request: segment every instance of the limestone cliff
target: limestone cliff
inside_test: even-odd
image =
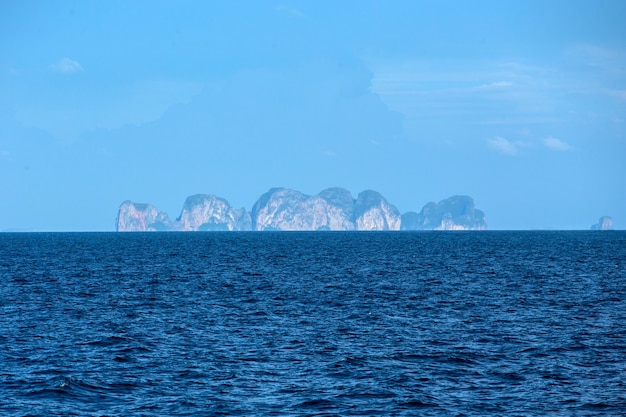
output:
[[[253,230],[283,230],[287,231],[304,230],[354,230],[354,224],[351,220],[352,197],[347,190],[336,188],[326,190],[315,196],[306,195],[298,191],[282,188],[273,188],[261,196],[251,210]]]
[[[184,204],[179,218],[175,221],[171,221],[166,213],[159,211],[154,205],[135,203],[128,201],[123,202],[119,209],[116,224],[116,231],[234,231],[251,230],[251,221],[250,214],[244,209],[233,209],[227,201],[213,195],[198,194],[187,198]]]
[[[136,203],[129,201],[124,201],[119,208],[116,223],[116,231],[126,232],[127,231],[158,231],[173,230],[175,226],[166,213],[160,212],[157,208],[150,204]]]
[[[330,230],[355,230],[355,225],[353,221],[355,206],[355,201],[350,192],[344,188],[334,187],[322,191],[317,195],[321,198],[330,206],[328,215],[331,220],[329,226]]]
[[[400,230],[401,218],[399,211],[396,207],[388,203],[386,199],[379,193],[371,190],[367,190],[360,193],[355,204],[355,221],[357,230]]]
[[[314,196],[309,196],[297,191],[283,188],[273,188],[260,197],[252,208],[252,221],[254,230],[399,230],[400,224],[400,215],[397,209],[386,201],[379,193],[372,191],[366,191],[358,195],[357,201],[353,199],[349,191],[339,188],[329,188]]]
[[[285,188],[272,188],[258,199],[249,214],[244,208],[235,209],[224,199],[213,195],[199,194],[188,197],[184,203],[180,215],[175,221],[171,221],[167,215],[150,204],[141,204],[125,201],[120,206],[116,222],[116,231],[269,231],[273,230],[298,231],[330,230],[335,231],[366,230],[486,230],[485,213],[474,208],[474,201],[468,196],[454,196],[437,203],[428,203],[420,213],[408,212],[401,216],[397,208],[386,200],[380,193],[370,190],[362,191],[355,200],[348,190],[336,187],[327,189],[313,196]]]
[[[418,213],[411,211],[404,213],[401,217],[401,230],[425,230],[421,228],[421,217]]]
[[[230,205],[227,200],[213,195],[198,194],[187,198],[183,206],[180,216],[177,220],[180,224],[180,230],[187,231],[240,231],[251,230],[251,219],[249,213],[244,209],[233,209]]]
[[[596,230],[600,231],[613,230],[613,221],[611,217],[609,216],[604,216],[600,218],[598,223],[591,226],[591,230]]]
[[[436,203],[432,202],[425,205],[419,214],[414,212],[405,213],[402,217],[401,230],[486,230],[487,226],[484,213],[482,211],[475,209],[473,198],[466,196],[454,196]]]

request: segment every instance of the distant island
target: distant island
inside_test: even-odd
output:
[[[591,230],[604,231],[609,230],[613,230],[613,219],[609,216],[603,216],[599,219],[598,223],[591,226]]]
[[[402,214],[379,193],[372,190],[362,191],[355,199],[348,190],[336,187],[324,190],[312,197],[295,190],[283,188],[273,188],[259,197],[251,210],[233,208],[226,199],[214,195],[199,194],[188,197],[184,203],[179,217],[172,221],[168,215],[150,204],[125,201],[120,205],[116,221],[116,231],[122,232],[145,231],[354,231],[417,230],[486,230],[485,213],[475,208],[472,197],[459,195],[448,198],[437,203],[431,202],[425,205],[420,212],[409,212]]]

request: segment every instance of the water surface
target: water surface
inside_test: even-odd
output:
[[[165,233],[84,233],[0,234],[0,414],[13,416],[190,415],[467,415],[626,415],[626,232],[469,232]]]

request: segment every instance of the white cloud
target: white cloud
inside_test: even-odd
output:
[[[557,151],[567,151],[573,149],[570,145],[563,141],[553,137],[549,137],[545,139],[544,140],[544,145],[549,149]]]
[[[70,73],[80,72],[84,70],[81,64],[78,62],[66,57],[61,59],[56,63],[50,66],[54,71],[66,74],[72,74]]]
[[[489,147],[503,154],[508,155],[517,155],[519,152],[518,146],[514,143],[502,137],[496,137],[491,139],[488,139],[487,143]]]
[[[474,89],[491,89],[509,87],[513,85],[513,83],[508,81],[496,81],[498,82],[494,82],[487,84],[485,84],[474,87]]]

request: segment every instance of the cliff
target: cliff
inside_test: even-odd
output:
[[[400,213],[396,207],[388,203],[386,199],[379,193],[371,190],[367,190],[359,194],[355,205],[355,222],[357,230],[400,230],[401,220]]]
[[[466,196],[454,196],[436,203],[430,202],[423,207],[420,213],[410,212],[403,214],[402,219],[401,230],[486,230],[487,226],[484,213],[482,211],[475,209],[473,198]]]
[[[173,222],[169,218],[167,214],[159,211],[154,205],[139,203],[134,203],[130,201],[124,201],[120,206],[116,220],[116,231],[161,231],[170,230],[175,227]]]
[[[226,200],[212,195],[198,194],[187,198],[184,204],[179,218],[172,222],[166,213],[161,212],[151,204],[134,203],[130,201],[126,201],[121,204],[116,221],[116,231],[232,231],[251,230],[251,221],[249,213],[244,209],[233,209]]]
[[[249,213],[244,209],[233,209],[230,205],[227,200],[213,195],[198,194],[187,198],[184,204],[180,215],[177,221],[180,225],[180,230],[187,231],[238,231],[251,230],[251,221]]]
[[[326,190],[315,196],[309,196],[297,191],[283,188],[273,188],[261,196],[254,205],[251,213],[253,230],[351,230],[355,229],[350,210],[354,203],[348,191],[336,188]]]
[[[468,196],[455,196],[437,203],[428,203],[420,213],[408,212],[403,215],[378,192],[371,190],[360,192],[355,200],[348,190],[336,187],[327,189],[312,197],[295,190],[283,188],[272,188],[257,200],[249,214],[244,208],[235,209],[224,199],[213,195],[199,194],[188,197],[184,203],[180,215],[175,221],[171,221],[166,214],[149,204],[141,204],[125,201],[120,206],[116,222],[116,231],[296,231],[405,230],[486,230],[485,213],[474,208],[474,201]]]
[[[297,191],[283,188],[275,188],[262,195],[252,208],[252,218],[253,230],[399,230],[400,222],[400,215],[396,207],[391,205],[378,193],[374,191],[363,191],[355,201],[348,190],[337,188],[329,188],[314,196],[309,196]]]

